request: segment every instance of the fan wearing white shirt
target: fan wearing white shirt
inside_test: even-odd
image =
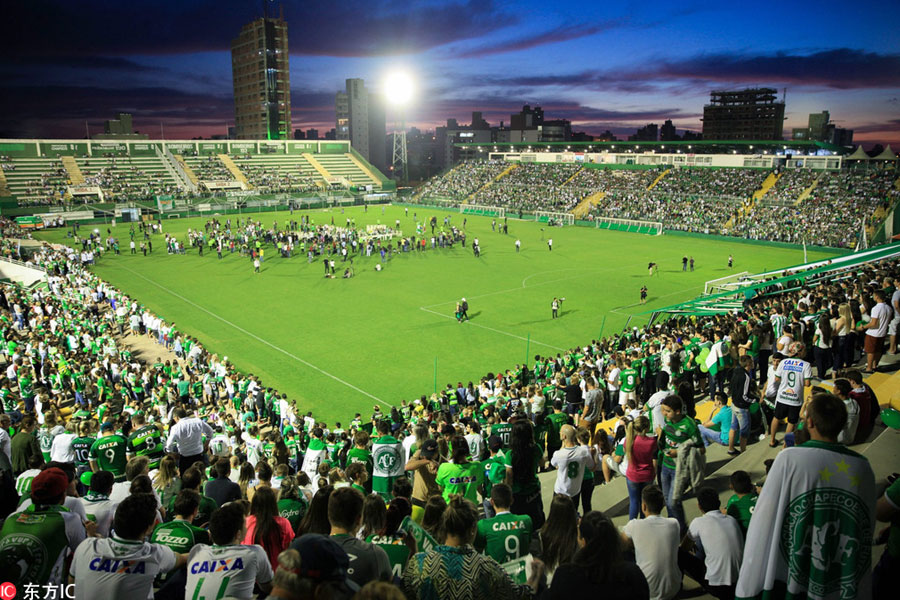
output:
[[[683,552],[679,557],[679,565],[687,575],[696,581],[709,593],[718,598],[734,598],[736,585],[742,562],[744,541],[742,532],[736,519],[721,512],[719,494],[710,486],[703,486],[697,490],[697,500],[702,516],[696,518],[690,523],[687,536],[695,548],[695,553]]]
[[[682,583],[682,573],[678,566],[680,526],[676,519],[662,517],[660,513],[665,505],[665,498],[660,488],[654,483],[644,488],[641,493],[641,509],[646,518],[630,520],[622,529],[622,536],[626,545],[634,548],[636,562],[647,580],[651,600],[670,600],[680,591]]]
[[[166,444],[166,452],[179,454],[179,469],[182,474],[194,463],[203,461],[208,444],[215,434],[212,428],[204,421],[195,417],[188,418],[186,411],[182,408],[176,408],[173,413],[175,424],[171,429]]]
[[[69,582],[75,584],[75,600],[126,598],[140,600],[153,598],[153,581],[158,574],[170,572],[183,566],[186,561],[186,555],[176,553],[166,546],[144,542],[154,529],[156,522],[156,501],[150,494],[138,494],[127,497],[116,509],[113,526],[114,533],[108,538],[87,538],[76,549],[71,565]]]
[[[254,597],[254,583],[265,594],[269,592],[274,574],[266,553],[260,545],[241,545],[246,529],[243,510],[239,504],[229,503],[213,513],[209,525],[209,533],[213,545],[198,544],[189,552],[185,597],[196,598],[233,598],[249,600]]]

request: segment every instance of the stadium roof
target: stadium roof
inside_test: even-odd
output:
[[[786,284],[797,285],[805,285],[823,281],[832,281],[839,276],[838,272],[847,270],[868,262],[900,257],[900,244],[895,243],[876,247],[854,253],[759,274],[748,277],[745,285],[734,290],[699,296],[689,301],[644,312],[638,314],[656,314],[661,313],[695,315],[718,314],[740,309],[748,292],[764,294],[768,288],[775,287],[782,288]]]
[[[606,142],[602,141],[584,142],[563,141],[559,142],[502,142],[458,143],[454,145],[461,148],[503,148],[519,150],[524,148],[541,149],[557,149],[562,148],[576,152],[583,152],[587,150],[610,151],[625,151],[642,148],[657,151],[671,148],[675,152],[689,150],[695,153],[714,154],[737,152],[744,154],[756,154],[783,151],[789,149],[808,153],[822,150],[837,154],[849,154],[849,149],[829,143],[816,141],[742,140],[716,140],[682,141],[622,141]]]

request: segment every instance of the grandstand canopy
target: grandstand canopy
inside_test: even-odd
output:
[[[846,148],[829,143],[814,141],[730,140],[704,140],[700,141],[650,141],[580,142],[519,142],[497,143],[459,143],[454,146],[461,148],[480,148],[484,150],[513,152],[522,150],[559,152],[565,150],[576,152],[634,152],[714,154],[768,154],[799,153],[808,155],[823,154],[833,154],[844,155],[849,152]]]
[[[859,145],[854,152],[850,155],[846,157],[846,160],[870,160],[870,157],[866,154],[861,145]]]
[[[845,276],[853,268],[866,263],[900,256],[900,243],[893,243],[842,256],[758,274],[747,277],[741,286],[729,291],[699,296],[689,301],[644,312],[639,314],[662,314],[705,315],[727,313],[741,308],[745,299],[751,298],[777,290],[804,285],[814,286],[824,282],[830,282]]]
[[[897,155],[891,149],[889,144],[879,155],[875,156],[872,160],[887,161],[892,161],[897,159]]]

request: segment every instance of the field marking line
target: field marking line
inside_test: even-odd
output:
[[[279,347],[232,322],[216,314],[160,284],[127,267],[123,266],[121,267],[128,271],[161,289],[190,305],[202,311],[250,337],[256,340],[322,374],[390,408],[392,405],[377,397],[301,358]]]
[[[524,341],[529,341],[528,338],[520,336],[501,330],[470,321],[467,321],[467,324],[475,326],[498,333]],[[445,318],[454,319],[455,317],[434,311],[426,307],[420,307],[420,310]],[[567,349],[558,347],[531,339],[530,342],[541,346],[543,346],[560,351],[564,351]]]

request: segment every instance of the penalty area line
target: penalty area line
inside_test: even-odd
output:
[[[122,266],[124,269],[170,294],[175,297],[232,327],[240,332],[314,370],[378,402],[387,407],[391,407],[390,404],[377,397],[305,360],[262,338],[234,323],[203,307],[160,284],[127,267]]]
[[[467,324],[475,326],[524,341],[529,341],[527,338],[477,323],[467,321]],[[420,310],[445,318],[454,319],[454,317],[452,316],[437,312],[426,307],[420,307]],[[564,351],[566,349],[544,343],[531,339],[530,343],[554,349],[560,351]]]

